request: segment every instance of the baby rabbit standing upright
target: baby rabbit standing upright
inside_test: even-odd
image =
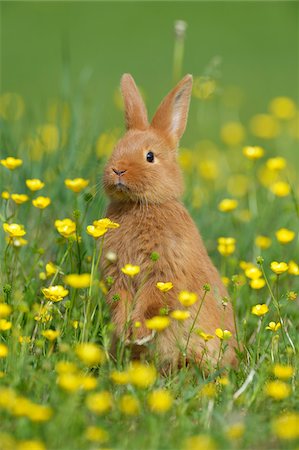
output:
[[[216,328],[228,329],[232,334],[222,360],[223,364],[232,363],[235,358],[235,331],[231,304],[224,305],[222,299],[228,295],[217,271],[210,259],[197,229],[193,221],[181,201],[183,186],[182,174],[177,161],[179,141],[185,131],[192,88],[192,76],[187,74],[164,99],[149,125],[145,105],[131,75],[123,74],[121,82],[127,131],[117,144],[106,166],[104,174],[104,188],[110,199],[107,215],[111,220],[119,223],[120,227],[107,234],[104,245],[104,256],[109,250],[117,254],[116,263],[103,263],[104,277],[113,276],[114,282],[108,294],[108,298],[116,335],[121,339],[135,341],[138,345],[151,339],[151,331],[146,328],[145,320],[160,314],[159,310],[167,305],[169,311],[183,308],[177,298],[183,289],[196,293],[199,299],[204,295],[203,286],[208,283],[212,288],[206,295],[194,329],[200,329],[206,333],[214,334]],[[160,361],[175,366],[180,362],[180,349],[185,347],[188,338],[187,359],[201,361],[204,347],[210,363],[216,363],[221,343],[217,337],[206,342],[195,332],[188,336],[199,306],[198,302],[189,308],[191,315],[189,319],[180,323],[172,319],[169,327],[154,336],[155,346]],[[128,263],[140,266],[140,273],[132,279],[122,273],[121,268]],[[173,288],[165,294],[156,287],[157,282],[173,282]],[[159,259],[154,264],[149,257],[154,252],[159,253]],[[139,328],[134,326],[136,321],[141,322]]]

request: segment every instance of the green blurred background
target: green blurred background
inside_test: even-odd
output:
[[[46,100],[60,96],[71,98],[79,92],[98,103],[98,119],[103,127],[121,126],[121,115],[117,116],[113,96],[122,72],[131,72],[145,92],[151,115],[164,94],[173,86],[174,20],[181,19],[188,23],[185,42],[185,51],[182,74],[189,72],[195,75],[211,75],[217,77],[221,87],[238,86],[242,91],[233,90],[233,94],[238,96],[238,113],[244,122],[252,114],[265,111],[270,99],[279,95],[286,95],[298,100],[298,22],[299,2],[293,2],[89,2],[19,2],[1,1],[1,91],[19,92],[25,99],[26,104],[41,108]]]

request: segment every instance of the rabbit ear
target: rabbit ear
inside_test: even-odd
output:
[[[167,133],[169,137],[175,140],[177,144],[185,131],[188,114],[193,79],[192,75],[186,75],[168,95],[163,100],[156,112],[152,121],[151,126],[162,131]]]
[[[121,81],[121,89],[123,97],[124,103],[125,117],[126,125],[127,129],[135,129],[144,130],[148,127],[148,123],[147,112],[145,105],[138,89],[133,78],[130,74],[123,74]]]

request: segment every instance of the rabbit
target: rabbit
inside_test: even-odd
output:
[[[103,251],[106,258],[102,268],[105,277],[111,277],[114,281],[107,295],[116,337],[143,346],[148,342],[153,342],[159,363],[179,367],[182,356],[182,349],[186,349],[185,362],[191,360],[198,363],[215,364],[219,361],[220,341],[217,336],[206,342],[197,334],[189,332],[197,313],[200,301],[204,294],[203,285],[210,284],[194,327],[214,336],[216,328],[228,329],[233,335],[226,343],[226,349],[222,357],[222,364],[235,364],[235,330],[232,306],[227,300],[228,294],[215,267],[211,261],[195,224],[181,201],[183,190],[183,177],[177,160],[179,141],[185,131],[192,88],[192,75],[186,75],[164,99],[149,124],[145,105],[132,76],[125,73],[120,80],[124,104],[126,132],[116,145],[104,169],[103,182],[104,189],[110,200],[106,217],[120,224],[119,228],[110,231],[105,237]],[[181,322],[171,319],[170,324],[165,330],[155,333],[146,327],[145,321],[159,314],[160,309],[166,306],[169,312],[178,309],[184,309],[178,300],[178,295],[183,290],[197,293],[199,300],[187,309],[191,312],[190,318]],[[140,273],[131,278],[120,270],[128,263],[140,266]],[[166,293],[161,292],[155,284],[162,282],[173,282],[173,288]],[[155,263],[150,257],[154,251],[160,256]],[[112,263],[107,260],[112,253],[116,256]]]

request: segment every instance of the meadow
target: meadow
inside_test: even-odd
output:
[[[185,180],[184,202],[202,234],[206,246],[228,289],[235,316],[238,343],[236,368],[217,366],[208,373],[199,365],[193,364],[168,373],[160,373],[158,361],[143,359],[133,362],[128,348],[122,347],[116,360],[109,352],[113,331],[105,296],[113,280],[103,279],[100,269],[102,244],[106,233],[113,233],[113,224],[105,221],[107,201],[102,188],[101,179],[105,163],[123,130],[121,98],[116,79],[108,102],[114,109],[105,115],[98,97],[92,97],[88,72],[82,72],[74,93],[67,75],[71,70],[66,59],[60,93],[53,98],[41,84],[36,86],[44,98],[8,89],[2,89],[0,101],[1,145],[0,170],[1,188],[0,211],[1,229],[0,256],[0,450],[28,450],[141,449],[160,450],[299,449],[298,365],[299,219],[299,191],[298,162],[299,120],[298,98],[288,83],[284,92],[265,87],[266,94],[259,98],[222,78],[220,58],[213,58],[205,70],[194,73],[194,85],[187,137],[183,139],[178,156]],[[186,72],[182,57],[183,43],[177,39],[171,69],[175,81]],[[220,339],[223,352],[231,330],[222,330],[220,325],[214,334],[207,334],[204,329],[193,329],[203,344],[210,339]],[[163,310],[155,323],[147,325],[161,334],[166,323],[167,311]],[[168,320],[184,320],[188,306],[182,302],[180,313]],[[145,98],[158,95],[152,84],[151,91],[140,85]],[[157,289],[166,290],[172,286],[159,285]],[[245,112],[240,119],[240,111],[245,103]],[[126,276],[135,276],[131,267]],[[163,77],[163,86],[167,85],[167,77]]]

